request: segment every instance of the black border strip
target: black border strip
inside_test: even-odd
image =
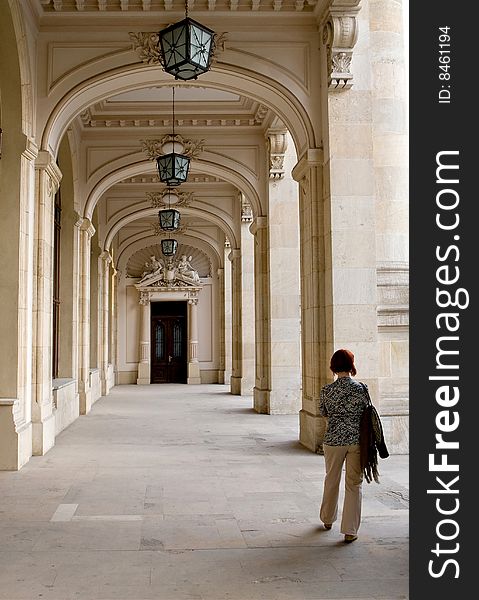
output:
[[[475,447],[479,400],[475,383],[479,367],[477,359],[476,340],[479,331],[477,313],[478,239],[475,209],[478,195],[476,181],[479,166],[476,162],[477,101],[473,89],[476,80],[475,53],[477,3],[469,3],[458,10],[459,5],[441,0],[426,2],[412,0],[410,4],[410,233],[411,269],[410,432],[411,511],[410,516],[410,597],[414,600],[464,598],[474,596],[472,575],[478,568],[473,564],[477,551],[474,546],[476,527],[472,512],[476,505],[476,480]]]

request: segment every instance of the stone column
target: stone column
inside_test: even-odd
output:
[[[225,241],[224,252],[224,312],[225,314],[224,319],[225,323],[224,327],[225,331],[224,358],[225,369],[224,376],[224,383],[230,383],[232,371],[232,286],[231,261],[229,260],[229,256],[231,249],[229,241]]]
[[[269,184],[268,207],[269,243],[269,261],[271,360],[271,389],[267,410],[268,414],[297,414],[301,408],[300,283],[298,184],[291,178],[291,171],[296,161],[291,138],[287,130],[283,128],[274,128],[267,131],[269,158]]]
[[[80,283],[79,290],[79,350],[78,355],[79,361],[78,376],[79,380],[78,382],[80,409],[80,414],[88,414],[92,406],[90,380],[90,271],[91,239],[95,232],[95,228],[89,219],[84,218],[81,223],[79,229],[79,251],[80,249],[79,266]]]
[[[408,211],[409,204],[407,100],[402,11],[402,1],[393,0],[370,0],[368,20],[370,29],[370,56],[372,79],[372,120],[374,175],[376,183],[376,197],[375,210],[377,218],[376,240],[378,291],[379,358],[380,364],[378,383],[379,391],[375,399],[381,413],[388,446],[392,452],[408,452],[409,374],[409,285],[408,235],[409,229]]]
[[[115,375],[114,384],[118,386],[118,355],[117,330],[118,326],[117,319],[118,293],[118,281],[119,273],[112,263],[111,290],[111,300],[110,323],[110,349],[109,360],[112,364]]]
[[[219,384],[225,384],[225,307],[225,290],[224,269],[220,267],[217,271],[218,283],[218,292],[219,300],[218,298],[219,316],[219,358],[218,381]]]
[[[109,300],[110,264],[112,261],[110,254],[103,251],[99,258],[100,286],[100,299],[101,305],[100,318],[101,336],[100,334],[99,355],[100,377],[101,383],[101,394],[106,396],[109,392],[108,381],[109,347]]]
[[[140,360],[138,366],[138,372],[137,385],[149,385],[151,382],[151,375],[150,371],[151,367],[151,340],[151,311],[150,292],[140,292],[140,298],[139,302],[140,306],[140,341],[139,354]]]
[[[188,367],[187,384],[200,384],[201,382],[200,371],[198,357],[198,298],[191,298],[188,300],[189,312],[189,325],[188,329],[189,333],[188,340]]]
[[[232,301],[232,370],[230,382],[231,393],[235,395],[241,395],[242,365],[242,284],[241,261],[241,250],[236,248],[231,250],[229,257],[231,261]]]
[[[253,390],[253,405],[256,412],[261,413],[268,413],[270,404],[271,380],[271,338],[269,270],[269,249],[268,220],[266,216],[257,216],[249,228],[254,237],[254,266],[255,276],[254,280],[255,290],[255,386]]]
[[[2,285],[0,289],[0,303],[2,307],[2,316],[0,324],[0,387],[3,396],[0,400],[0,470],[17,470],[27,462],[32,454],[32,354],[33,332],[33,259],[35,200],[35,161],[38,155],[38,149],[31,139],[26,139],[18,130],[15,136],[12,128],[4,140],[0,184],[3,190],[0,205],[0,236],[3,242],[0,263],[2,274]],[[19,154],[23,145],[24,150],[19,161]]]
[[[33,425],[33,455],[42,455],[54,445],[55,433],[55,419],[53,414],[52,369],[53,267],[54,198],[61,179],[61,173],[52,155],[46,151],[40,151],[35,164],[36,172],[36,204],[34,266],[35,275],[34,288],[34,298],[33,377],[32,421]]]
[[[241,193],[241,245],[242,267],[242,383],[242,394],[253,394],[253,390],[255,383],[255,330],[254,277],[254,237],[251,233],[250,226],[253,220],[252,208]]]
[[[331,258],[329,229],[330,219],[325,216],[326,210],[321,199],[322,191],[323,152],[318,149],[310,149],[302,158],[293,170],[293,176],[300,184],[300,234],[301,268],[300,281],[301,295],[302,407],[300,414],[300,442],[313,451],[321,450],[325,426],[325,419],[319,416],[319,397],[321,386],[330,380],[327,368],[333,345],[332,273],[330,263]]]

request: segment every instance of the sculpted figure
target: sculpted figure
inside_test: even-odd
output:
[[[188,259],[186,255],[182,255],[177,267],[179,272],[182,276],[187,278],[195,282],[199,282],[200,281],[198,273],[192,266],[190,262],[192,259],[191,255]]]
[[[154,278],[161,279],[161,275],[163,267],[162,263],[157,260],[155,256],[151,256],[150,261],[145,263],[145,270],[142,274],[141,279],[139,283],[146,283],[150,282]]]

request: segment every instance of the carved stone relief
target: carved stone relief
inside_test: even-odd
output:
[[[358,35],[357,13],[360,9],[360,0],[333,0],[323,28],[323,42],[327,48],[328,82],[330,91],[344,91],[350,89],[353,83],[353,75],[351,71],[351,66],[353,51]]]

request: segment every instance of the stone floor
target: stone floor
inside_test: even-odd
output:
[[[363,519],[358,541],[344,545],[337,523],[330,532],[320,528],[318,516],[325,459],[306,450],[298,443],[298,416],[263,416],[253,412],[251,398],[228,395],[226,385],[119,386],[95,404],[90,414],[79,419],[58,436],[56,446],[43,457],[34,457],[20,472],[0,472],[0,599],[5,600],[321,600],[330,599],[395,600],[408,598],[408,456],[392,456],[381,463],[381,484],[364,484]]]

